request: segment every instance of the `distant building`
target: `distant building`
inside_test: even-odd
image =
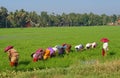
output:
[[[115,23],[111,22],[109,23],[108,24],[108,25],[113,26],[115,25],[113,24]]]
[[[112,22],[108,23],[108,25],[112,26],[116,26],[120,25],[120,19],[115,22],[116,23]]]
[[[116,25],[120,25],[120,19],[116,21]]]
[[[25,24],[25,27],[31,27],[32,26],[31,21],[27,21]]]

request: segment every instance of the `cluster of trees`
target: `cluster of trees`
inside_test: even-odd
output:
[[[59,14],[51,13],[53,14],[48,14],[48,13],[44,11],[39,14],[38,15],[35,11],[31,12],[28,12],[23,9],[19,10],[17,10],[14,12],[8,12],[8,10],[4,7],[0,7],[0,28],[11,27],[26,27],[28,25],[32,27],[44,27],[48,26],[46,27],[53,26],[89,26],[102,25],[106,25],[111,22],[113,22],[113,23],[120,18],[120,15],[114,15],[116,14],[111,15],[107,16],[109,15],[103,14],[99,15],[92,13],[87,14],[87,13],[82,14],[78,13],[71,13],[67,14],[65,13]]]

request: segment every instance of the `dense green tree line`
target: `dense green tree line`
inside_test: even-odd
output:
[[[0,7],[0,28],[11,27],[26,27],[28,23],[29,23],[31,27],[42,27],[57,26],[90,26],[101,25],[99,26],[104,25],[106,25],[111,22],[116,22],[116,20],[120,19],[120,15],[114,15],[116,14],[110,15],[103,14],[99,15],[92,13],[92,12],[88,14],[86,13],[82,14],[78,13],[71,13],[67,14],[65,13],[59,14],[51,13],[53,14],[48,14],[48,13],[44,11],[39,14],[38,14],[34,11],[32,12],[28,12],[23,9],[19,10],[17,10],[14,12],[8,12],[8,10],[4,7]]]

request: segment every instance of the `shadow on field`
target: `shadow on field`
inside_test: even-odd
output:
[[[31,62],[29,61],[20,61],[19,64],[22,64],[27,65]]]
[[[117,54],[116,53],[112,51],[108,54],[113,55]]]

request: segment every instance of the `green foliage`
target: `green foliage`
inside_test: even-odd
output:
[[[18,28],[23,27],[46,27],[59,26],[57,27],[66,26],[93,26],[100,25],[98,26],[112,24],[115,25],[119,25],[119,22],[117,24],[118,19],[119,21],[120,16],[120,15],[114,15],[116,14],[110,15],[111,16],[105,14],[99,15],[92,13],[87,13],[89,14],[85,13],[84,14],[76,13],[71,13],[67,14],[65,13],[59,14],[51,13],[53,14],[48,14],[48,13],[43,11],[39,14],[38,15],[35,11],[29,12],[25,11],[24,9],[18,10],[17,10],[14,12],[12,12],[8,13],[7,9],[3,7],[0,7],[0,28],[15,28],[20,27]]]
[[[120,28],[118,27],[110,27],[106,26],[100,27],[95,26],[93,27],[63,27],[43,28],[19,28],[11,29],[13,28],[7,29],[0,29],[1,34],[0,35],[0,53],[1,51],[0,57],[1,61],[0,62],[0,68],[2,72],[0,72],[1,75],[8,76],[5,72],[14,71],[20,74],[20,72],[21,72],[23,76],[20,78],[23,78],[25,75],[25,78],[32,78],[34,76],[37,78],[40,76],[43,77],[52,78],[54,73],[56,73],[54,76],[54,77],[58,76],[58,78],[64,77],[65,78],[69,78],[67,77],[74,78],[71,74],[75,75],[75,78],[87,75],[87,74],[92,75],[96,74],[94,71],[92,74],[92,67],[91,65],[95,63],[98,60],[100,64],[105,63],[106,61],[110,62],[111,61],[118,60],[120,55],[120,51],[118,42],[120,42],[120,34],[119,36],[120,30],[119,32]],[[73,52],[72,52],[68,55],[63,56],[65,57],[60,57],[56,56],[56,57],[41,61],[35,62],[37,63],[32,62],[32,57],[31,59],[30,55],[39,48],[43,48],[44,49],[48,47],[52,47],[56,45],[60,45],[64,43],[68,43],[72,45],[72,48]],[[13,68],[9,66],[9,63],[7,53],[4,53],[4,48],[9,45],[13,45],[20,55],[19,65],[17,68]],[[98,44],[97,48],[83,51],[84,52],[76,52],[74,48],[75,45],[82,44],[84,45],[89,42],[94,42],[94,41],[98,43]],[[109,45],[109,49],[108,54],[107,56],[103,58],[101,54],[102,42],[100,42],[100,40],[102,37],[106,37],[110,39]],[[54,71],[50,70],[53,73],[50,73],[48,71],[53,68],[54,68]],[[39,73],[40,70],[42,74],[43,75],[38,75]],[[29,75],[24,74],[24,76],[22,72],[25,72]],[[39,71],[30,72],[34,70],[38,70]],[[49,74],[45,73],[43,72],[46,71],[47,71]],[[80,71],[80,75],[79,75],[75,73],[79,73]],[[75,68],[77,71],[77,72],[73,69]],[[72,70],[70,69],[71,67],[72,65]],[[107,73],[107,71],[104,72],[106,73],[105,76]],[[108,63],[107,63],[108,65],[110,64]],[[115,72],[117,70],[116,68]],[[97,77],[97,75],[94,76]],[[78,69],[77,67],[78,64]],[[102,72],[98,73],[99,74]],[[73,70],[73,74],[72,72]]]

